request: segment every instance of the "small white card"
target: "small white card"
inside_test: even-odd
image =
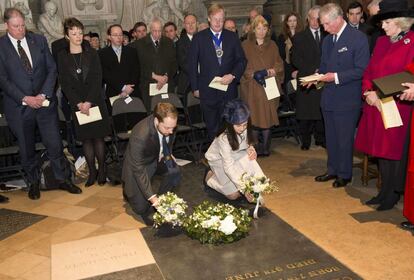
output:
[[[386,98],[380,99],[381,113],[385,129],[402,126],[403,124],[398,108],[395,101],[393,97],[388,97]]]
[[[50,101],[47,99],[45,99],[42,104],[42,107],[48,107],[50,105]],[[27,106],[27,103],[26,102],[22,102],[22,105]]]
[[[168,99],[169,97],[170,96],[166,93],[167,94],[161,94],[161,98],[164,99]]]
[[[157,83],[150,83],[149,86],[149,95],[152,96],[158,95],[160,94],[167,93],[168,91],[168,83],[166,83],[159,91],[157,88]]]
[[[317,73],[307,76],[299,78],[300,82],[302,83],[306,83],[319,81],[319,79],[323,76],[325,75],[322,74]]]
[[[184,166],[190,163],[191,163],[191,161],[183,159],[177,158],[176,157],[175,162],[176,162],[178,166]]]
[[[265,79],[266,85],[266,87],[264,87],[267,97],[268,100],[271,100],[281,96],[277,85],[275,77],[268,77],[270,78]]]
[[[112,107],[113,105],[113,104],[116,100],[120,98],[120,96],[118,95],[114,96],[109,98],[109,100]]]
[[[75,165],[75,169],[78,170],[82,165],[86,163],[86,160],[84,156],[79,156],[81,157],[78,157],[74,164]]]
[[[292,79],[291,81],[290,79],[290,82],[292,86],[292,88],[295,90],[293,91],[297,91],[297,80],[296,79]]]
[[[221,84],[222,77],[216,76],[216,78],[215,76],[211,82],[210,81],[209,87],[212,88],[222,91],[226,92],[228,88],[228,85],[225,85]]]
[[[102,120],[102,117],[98,106],[94,106],[96,107],[91,107],[89,110],[89,116],[78,111],[75,113],[78,121],[79,125],[82,125],[97,121]]]
[[[125,103],[128,104],[133,100],[130,96],[127,96],[124,100]]]

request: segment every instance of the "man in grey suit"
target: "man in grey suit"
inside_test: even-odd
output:
[[[4,112],[10,128],[18,141],[21,163],[30,183],[28,195],[30,199],[40,199],[39,183],[40,179],[39,168],[35,151],[36,129],[38,128],[49,159],[56,179],[60,181],[59,187],[72,193],[81,193],[81,189],[72,184],[70,180],[70,171],[65,169],[62,141],[59,132],[57,110],[57,100],[54,90],[57,75],[55,63],[49,49],[45,37],[34,33],[26,34],[24,14],[16,8],[7,8],[4,14],[4,21],[7,28],[7,34],[0,38],[0,86],[4,92]]]
[[[166,193],[179,184],[181,177],[179,169],[171,153],[174,136],[174,130],[177,124],[178,113],[176,108],[172,105],[168,103],[158,103],[154,109],[153,114],[142,120],[133,128],[125,154],[122,173],[123,187],[123,193],[125,198],[134,212],[142,216],[144,221],[148,226],[153,224],[152,217],[158,202],[158,195]],[[159,188],[157,192],[151,182],[152,177],[157,174],[162,175],[163,179]]]

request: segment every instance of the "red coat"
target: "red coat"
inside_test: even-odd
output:
[[[411,102],[403,102],[395,98],[402,120],[404,126],[393,128],[385,129],[380,113],[375,106],[370,106],[366,103],[364,103],[362,116],[358,128],[355,143],[355,148],[364,153],[377,157],[400,161],[402,154],[404,142],[406,138],[411,111]],[[378,39],[372,56],[370,60],[369,64],[364,73],[362,85],[362,93],[367,90],[374,89],[372,82],[373,79],[404,71],[406,66],[412,62],[414,58],[414,32],[409,31],[404,38],[395,43],[391,43],[388,36],[383,36]]]
[[[403,213],[406,218],[412,223],[414,223],[414,114],[411,120],[411,126],[410,130],[411,134],[410,141],[408,163],[406,182],[404,196],[404,204]]]
[[[404,199],[404,206],[403,213],[406,218],[412,223],[414,223],[414,116],[413,114],[411,120],[410,135],[410,140],[409,149],[408,162],[406,182],[405,188]],[[414,62],[406,68],[414,75]]]

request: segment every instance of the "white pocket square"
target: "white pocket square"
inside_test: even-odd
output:
[[[346,52],[348,50],[347,47],[342,47],[342,48],[338,50],[338,53]]]

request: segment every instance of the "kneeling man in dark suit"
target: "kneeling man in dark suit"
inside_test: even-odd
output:
[[[158,202],[158,196],[172,190],[180,182],[181,176],[180,171],[171,153],[174,136],[174,130],[177,124],[178,113],[176,108],[172,105],[168,103],[158,103],[154,109],[154,113],[141,121],[133,128],[125,155],[122,172],[123,188],[124,196],[134,212],[141,215],[147,225],[153,225],[152,217]],[[152,177],[157,174],[164,176],[157,192],[151,182]]]

